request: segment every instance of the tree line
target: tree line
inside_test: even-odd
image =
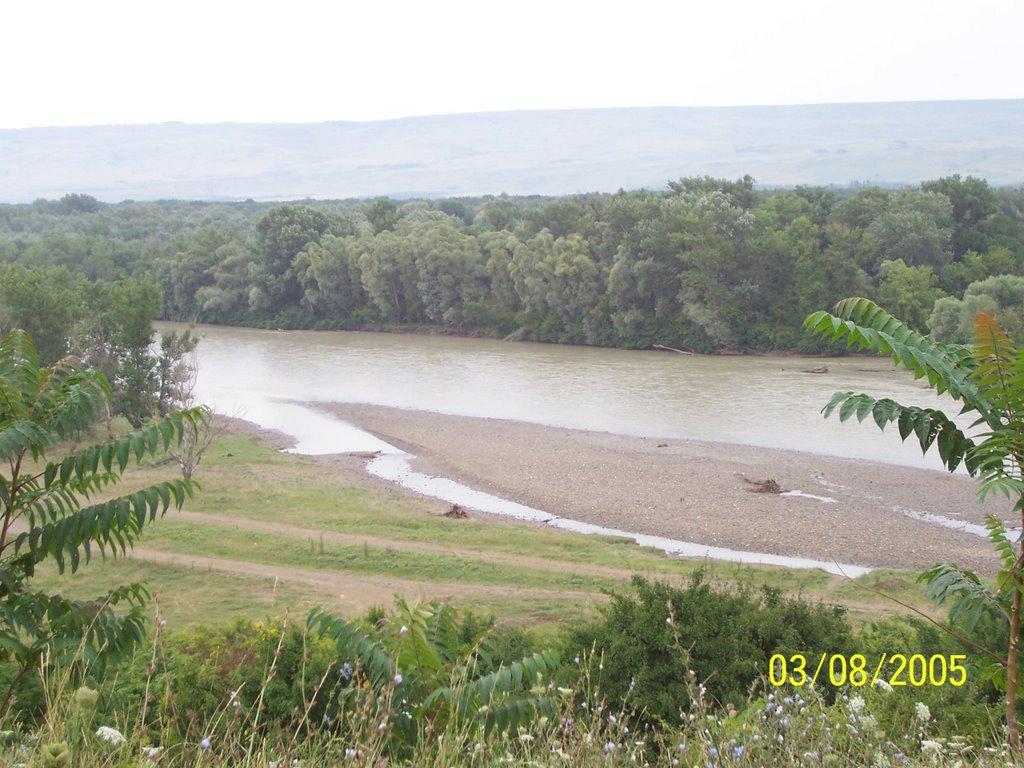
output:
[[[663,345],[703,352],[776,350],[823,351],[828,346],[801,333],[802,317],[845,296],[863,295],[938,337],[962,342],[979,307],[996,316],[1013,335],[1024,333],[1024,190],[992,187],[982,179],[954,175],[899,190],[875,187],[758,189],[752,179],[683,178],[662,190],[579,195],[556,198],[496,196],[438,200],[306,201],[291,204],[166,202],[103,204],[85,195],[0,208],[0,261],[10,262],[4,281],[33,281],[32,299],[56,310],[43,323],[68,325],[64,315],[88,304],[90,292],[149,291],[135,299],[166,319],[281,328],[362,329],[427,326],[446,332],[633,348]],[[0,289],[0,325],[28,327],[15,295]],[[64,300],[69,289],[88,297],[76,303]],[[33,329],[41,350],[50,342]],[[94,302],[85,317],[102,312]]]

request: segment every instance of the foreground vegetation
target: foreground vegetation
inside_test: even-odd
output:
[[[440,200],[308,201],[298,204],[164,202],[106,205],[81,194],[27,205],[0,206],[0,261],[20,266],[0,270],[0,324],[32,330],[41,349],[64,349],[70,330],[94,317],[104,285],[135,294],[156,318],[281,328],[371,328],[426,327],[447,332],[636,348],[660,344],[694,351],[791,349],[820,352],[830,346],[801,332],[802,317],[851,294],[871,297],[921,331],[929,327],[942,338],[966,342],[972,317],[980,308],[996,316],[1013,336],[1024,332],[1024,191],[992,188],[982,179],[951,176],[899,191],[876,188],[757,190],[751,180],[681,179],[664,190],[551,198],[494,197]],[[45,321],[35,309],[46,305]]]
[[[968,688],[913,689],[777,690],[765,683],[768,656],[775,651],[954,653],[965,650],[923,622],[889,615],[895,607],[864,588],[876,584],[925,610],[929,605],[910,574],[874,573],[853,584],[824,574],[681,560],[621,542],[491,522],[445,518],[438,507],[396,493],[351,485],[343,470],[324,475],[325,460],[279,453],[248,432],[220,436],[198,475],[203,488],[186,511],[150,527],[131,558],[97,564],[68,576],[41,569],[35,584],[83,599],[126,581],[141,581],[153,595],[148,637],[132,657],[103,675],[58,667],[27,678],[6,721],[9,761],[43,764],[40,749],[67,743],[69,764],[133,764],[152,753],[163,765],[205,765],[332,764],[485,765],[523,761],[547,765],[705,764],[716,749],[720,765],[870,764],[881,753],[895,766],[898,753],[929,766],[939,757],[994,760],[1001,738],[995,688],[978,681],[974,666]],[[305,621],[310,610],[321,604],[397,659],[416,616],[437,612],[422,595],[451,598],[449,642],[443,674],[458,691],[467,673],[453,663],[477,647],[474,676],[536,653],[553,652],[559,663],[516,689],[519,696],[545,699],[544,710],[529,722],[477,732],[471,722],[442,729],[425,716],[397,737],[391,720],[403,717],[394,692],[360,676],[362,655]],[[337,549],[370,542],[391,559],[336,566]],[[356,704],[342,697],[338,686],[346,660],[367,699]],[[166,471],[157,461],[128,470],[125,480],[140,485]],[[237,567],[286,566],[281,576],[235,575]],[[128,741],[116,747],[94,734],[102,726],[117,729]],[[445,552],[442,569],[406,554]],[[245,525],[279,523],[283,515],[295,528],[268,532]],[[189,555],[174,565],[149,558],[163,551]],[[551,590],[523,591],[523,577],[550,584]],[[334,571],[338,582],[308,582],[306,575]],[[570,591],[558,581],[574,578],[570,570],[587,579]],[[406,595],[407,605],[388,609],[394,591]],[[413,668],[407,658],[395,666],[408,678]],[[653,580],[630,584],[634,568]],[[918,702],[929,708],[928,722],[917,717]],[[484,574],[471,567],[481,560],[491,565]],[[391,579],[395,565],[404,569],[401,580]],[[295,557],[283,545],[295,543]]]
[[[200,475],[211,480],[209,502],[189,504],[199,463],[181,463],[182,446],[210,425],[203,410],[134,412],[143,423],[118,436],[109,404],[116,392],[101,373],[66,357],[46,369],[26,332],[13,331],[0,342],[0,678],[5,690],[0,750],[8,761],[49,767],[138,764],[195,765],[490,765],[525,762],[542,765],[1005,765],[1021,757],[1017,713],[1023,551],[997,519],[988,524],[1002,566],[993,584],[950,562],[923,574],[929,596],[952,605],[949,616],[870,618],[870,602],[857,604],[859,623],[840,604],[851,588],[821,573],[697,565],[618,543],[508,525],[396,511],[382,492],[338,485],[345,461],[304,459],[279,455],[237,434],[212,442]],[[807,319],[808,328],[825,337],[892,355],[896,363],[978,414],[987,431],[969,437],[942,413],[848,392],[838,394],[824,411],[897,425],[901,436],[917,435],[925,452],[934,444],[950,472],[964,463],[986,493],[1001,492],[1023,500],[1024,356],[989,315],[979,314],[972,348],[942,343],[916,333],[867,299],[851,299]],[[124,560],[104,572],[110,582],[84,600],[75,594],[104,580],[103,568],[90,566],[91,553],[122,555],[158,517],[173,508],[178,517],[156,526],[135,558],[188,572],[196,590],[171,595],[194,606],[196,592],[216,611],[214,571],[272,584],[273,602],[280,583],[335,595],[332,606],[301,589],[312,608],[290,605],[279,620],[191,630],[169,626],[157,590],[153,631],[143,639],[146,585],[122,583]],[[873,660],[894,653],[967,659],[962,681],[895,687],[884,677],[766,684],[774,657],[854,655]],[[561,619],[540,630],[508,619],[531,602]],[[922,596],[896,575],[873,573],[860,586],[883,577],[910,596],[900,602],[909,609]],[[115,488],[123,480],[143,488],[127,496]],[[161,481],[173,460],[184,478]],[[630,576],[642,566],[659,579]],[[477,606],[457,608],[452,593]]]

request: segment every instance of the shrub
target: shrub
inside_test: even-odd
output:
[[[599,619],[571,631],[563,658],[590,660],[588,672],[610,706],[641,711],[658,722],[678,723],[681,711],[689,706],[688,673],[692,670],[707,687],[708,694],[720,704],[742,706],[756,682],[766,674],[772,653],[844,652],[852,648],[852,635],[842,609],[783,598],[777,590],[765,588],[758,594],[747,589],[715,590],[698,571],[684,589],[634,576],[632,593],[615,593]]]

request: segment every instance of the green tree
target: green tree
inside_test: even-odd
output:
[[[936,302],[928,325],[933,334],[938,340],[965,343],[971,338],[975,317],[982,311],[993,316],[1008,335],[1017,342],[1024,342],[1024,277],[1013,275],[1000,275],[971,283],[966,290],[962,300],[946,297]]]
[[[996,196],[985,179],[972,176],[961,177],[959,173],[920,184],[923,190],[944,195],[950,202],[955,225],[952,240],[954,253],[960,255],[972,248],[984,249],[985,241],[984,235],[977,231],[978,226],[997,211]]]
[[[510,266],[510,273],[517,290],[527,308],[539,314],[553,313],[558,319],[570,340],[591,340],[593,331],[590,314],[604,290],[603,277],[590,252],[589,244],[578,235],[556,239],[548,230],[543,230],[517,249]]]
[[[78,193],[70,193],[63,196],[59,202],[62,212],[67,213],[93,213],[102,209],[104,204],[90,195]]]
[[[110,390],[102,374],[60,362],[49,368],[41,367],[29,334],[14,330],[0,340],[0,599],[0,656],[16,663],[20,670],[6,696],[8,706],[25,674],[46,659],[51,663],[76,663],[83,673],[124,656],[142,637],[146,592],[138,583],[118,587],[92,601],[75,601],[33,590],[30,581],[40,563],[51,559],[60,571],[77,571],[97,551],[115,556],[134,544],[146,525],[172,506],[180,507],[194,490],[190,482],[175,479],[99,502],[90,499],[101,490],[108,494],[131,462],[162,453],[205,417],[199,409],[178,413],[118,439],[48,459],[47,455],[80,438],[103,412]]]
[[[27,269],[18,265],[0,264],[0,335],[17,328],[25,329],[37,340],[38,355],[47,364],[54,362],[69,353],[69,330],[82,314],[80,278],[75,279],[66,268]]]
[[[311,243],[297,255],[294,263],[303,291],[303,303],[318,316],[350,318],[366,305],[367,299],[362,283],[359,255],[368,246],[358,237],[339,237],[327,233],[319,243]]]
[[[325,214],[305,206],[286,205],[272,209],[257,224],[258,260],[257,298],[252,302],[259,308],[275,310],[289,303],[296,303],[302,295],[293,268],[293,262],[297,254],[311,242],[318,242],[330,226],[331,222]]]
[[[385,229],[366,243],[358,260],[362,284],[368,296],[383,317],[392,322],[400,323],[419,320],[419,304],[416,288],[418,275],[407,240],[394,232]]]
[[[885,261],[902,260],[909,266],[930,266],[937,270],[951,260],[952,207],[944,196],[934,193],[909,190],[891,196],[886,210],[873,219],[866,230],[874,246],[874,259],[876,267]]]
[[[365,215],[375,235],[388,231],[393,231],[403,217],[397,206],[392,200],[382,197],[372,201],[365,209]]]
[[[450,224],[443,222],[427,222],[410,227],[407,237],[418,276],[417,291],[428,319],[457,327],[462,322],[464,304],[481,300],[485,294],[485,272],[479,247],[475,237],[463,233]]]
[[[153,321],[161,315],[161,290],[152,279],[129,278],[108,286],[96,284],[90,286],[86,302],[88,310],[85,317],[76,327],[72,341],[72,349],[85,364],[101,372],[107,379],[111,388],[109,406],[113,415],[122,415],[135,427],[139,427],[158,411],[158,387],[157,362],[150,349],[154,334]]]
[[[993,317],[980,312],[975,320],[972,346],[946,344],[916,332],[866,298],[849,298],[837,304],[833,313],[817,312],[807,316],[804,327],[817,336],[891,358],[894,364],[927,383],[938,395],[948,396],[983,429],[969,436],[942,410],[900,404],[892,399],[851,392],[837,392],[822,411],[827,416],[837,412],[841,421],[871,418],[881,430],[894,422],[902,439],[915,435],[924,454],[935,445],[943,465],[952,473],[962,465],[979,481],[979,499],[1003,493],[1014,503],[1014,512],[1024,521],[1024,349],[1018,350]],[[999,556],[1000,570],[992,586],[970,571],[954,563],[942,563],[921,575],[931,598],[950,605],[951,633],[970,632],[983,619],[991,620],[1000,630],[1001,642],[994,647],[969,641],[984,657],[980,672],[1005,691],[1005,710],[1010,749],[1019,760],[1022,751],[1017,712],[1021,617],[1024,592],[1024,538],[1011,542],[1002,519],[992,516],[987,519],[988,535]]]
[[[483,205],[477,218],[485,226],[496,231],[513,231],[520,218],[520,210],[516,203],[507,196],[503,195],[489,201]]]
[[[208,270],[210,283],[197,289],[195,296],[195,305],[199,316],[208,320],[223,322],[233,317],[236,312],[246,305],[250,285],[256,274],[257,268],[249,249],[235,239],[217,248],[216,263]]]
[[[900,259],[892,261],[886,261],[881,264],[878,275],[879,283],[876,293],[878,302],[893,312],[906,318],[909,325],[919,329],[925,328],[935,303],[941,294],[936,276],[929,265],[909,266]]]

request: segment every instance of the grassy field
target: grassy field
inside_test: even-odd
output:
[[[473,517],[459,520],[443,516],[444,504],[384,487],[364,474],[354,458],[306,457],[280,453],[252,433],[240,432],[219,438],[196,475],[203,488],[183,512],[172,512],[148,529],[137,549],[127,559],[95,561],[73,576],[42,572],[39,583],[82,598],[117,583],[140,580],[152,590],[165,617],[179,626],[228,623],[235,617],[260,618],[290,612],[299,616],[316,603],[343,613],[359,613],[374,605],[390,604],[395,594],[453,600],[477,611],[538,625],[593,612],[611,590],[623,587],[634,573],[679,582],[703,566],[713,580],[757,587],[767,585],[813,599],[845,604],[856,620],[905,610],[867,587],[875,587],[923,610],[933,610],[908,573],[881,570],[853,582],[818,571],[800,571],[673,558],[622,540],[565,533],[530,525]],[[130,472],[124,488],[174,474],[175,465],[144,466]]]

